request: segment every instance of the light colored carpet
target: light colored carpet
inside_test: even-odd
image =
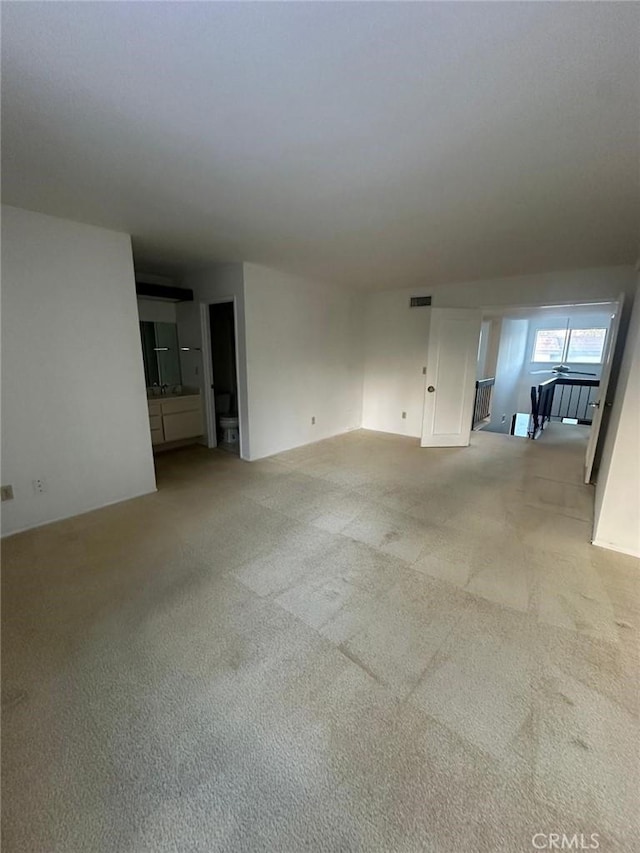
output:
[[[462,853],[531,851],[534,833],[599,834],[600,850],[637,850],[638,733],[637,714],[638,561],[589,546],[593,489],[580,484],[585,433],[556,425],[538,442],[477,432],[469,449],[420,450],[415,440],[360,431],[249,465],[225,453],[193,447],[158,458],[159,492],[4,541],[3,843],[5,851],[56,853],[206,851],[384,851]]]

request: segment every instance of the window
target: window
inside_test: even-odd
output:
[[[569,339],[565,361],[570,364],[573,363],[601,363],[604,349],[606,334],[607,329],[601,328],[594,328],[590,329],[575,329],[571,331]]]
[[[565,348],[567,333],[567,329],[556,329],[552,330],[540,329],[536,331],[532,361],[537,362],[551,362],[556,363],[561,362]]]
[[[607,328],[588,328],[586,329],[538,329],[535,334],[532,362],[564,363],[571,364],[579,363],[600,364],[602,361],[607,331]]]

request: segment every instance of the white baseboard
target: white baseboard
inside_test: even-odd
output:
[[[151,490],[113,500],[93,506],[76,513],[67,514],[20,528],[3,533],[0,538],[5,539],[15,535],[80,516],[111,506],[158,492],[157,487]]]
[[[628,555],[633,557],[640,558],[640,551],[635,551],[617,546],[610,543],[605,542],[598,540],[592,540],[592,545],[605,549]]]
[[[253,455],[245,457],[241,456],[243,461],[252,462],[264,460],[283,453],[309,446],[356,431],[363,428],[359,426],[351,426],[344,429],[314,438],[310,441],[304,441],[301,443],[279,449],[273,449],[266,453],[258,456]]]

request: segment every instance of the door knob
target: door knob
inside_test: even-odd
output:
[[[428,392],[432,393],[435,391],[435,387],[433,385],[429,385],[427,389]]]
[[[591,407],[598,408],[600,407],[600,401],[594,401],[589,404]]]

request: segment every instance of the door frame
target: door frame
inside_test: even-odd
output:
[[[532,309],[557,309],[576,307],[586,307],[593,306],[595,310],[599,306],[616,305],[618,329],[616,331],[616,337],[611,354],[611,364],[614,361],[620,341],[618,334],[625,304],[625,292],[623,291],[615,296],[590,299],[583,302],[564,300],[556,302],[497,305],[485,305],[481,307],[483,321],[487,315],[505,316],[510,311],[526,311]],[[597,458],[601,443],[604,439],[604,434],[601,428],[594,447],[594,459]],[[609,407],[611,402],[610,397],[610,374],[607,378],[607,401],[601,404]],[[583,476],[586,470],[586,450],[585,452],[585,464],[583,468]],[[605,346],[609,345],[610,339],[608,334]],[[601,375],[604,370],[603,363]],[[590,438],[592,427],[590,427]]]
[[[604,350],[605,360],[602,365],[597,401],[590,405],[595,406],[585,458],[584,484],[591,484],[594,472],[594,466],[599,445],[606,432],[605,409],[611,407],[613,403],[610,391],[611,374],[618,341],[622,314],[624,308],[625,296],[624,292],[619,295],[615,314],[609,328]]]
[[[204,414],[205,412],[207,447],[211,449],[218,447],[216,425],[215,396],[213,385],[212,353],[210,321],[210,306],[218,304],[233,303],[234,321],[236,381],[237,387],[237,400],[239,440],[239,455],[242,459],[243,437],[243,422],[240,403],[243,393],[242,381],[239,368],[239,349],[237,300],[235,296],[230,296],[211,298],[200,303],[200,313],[202,348]]]

